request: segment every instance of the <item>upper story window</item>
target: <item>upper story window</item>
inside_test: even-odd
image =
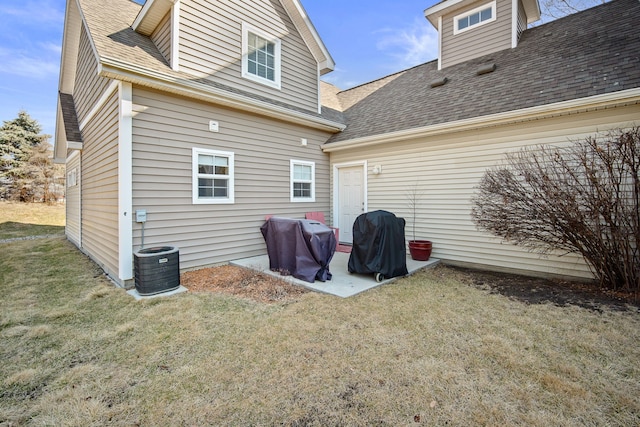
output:
[[[281,55],[281,40],[243,23],[242,26],[242,41],[243,45],[242,66],[242,77],[280,89],[281,85],[280,81]]]
[[[296,160],[290,160],[290,168],[291,202],[315,202],[315,163],[311,162]]]
[[[454,17],[454,35],[477,27],[496,20],[496,3],[494,2],[489,3]]]
[[[193,166],[193,204],[227,204],[234,203],[234,153],[212,150],[193,148],[192,158]]]

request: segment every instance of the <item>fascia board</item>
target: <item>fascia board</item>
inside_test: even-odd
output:
[[[640,103],[640,87],[627,90],[560,102],[554,104],[544,105],[455,121],[417,128],[371,136],[333,143],[328,143],[321,146],[322,151],[330,153],[350,149],[431,136],[439,135],[447,133],[481,129],[500,125],[504,125],[566,115],[571,113],[589,111],[604,108],[609,108]]]
[[[147,0],[131,26],[133,30],[141,34],[149,36],[152,34],[161,20],[171,8],[176,0]]]
[[[305,41],[310,48],[312,53],[319,64],[321,74],[323,75],[335,69],[335,63],[327,48],[305,10],[299,0],[284,0],[281,2],[291,17],[294,24]],[[312,35],[312,41],[305,37],[305,28]]]
[[[89,36],[90,44],[97,62],[99,59],[98,54],[92,39],[80,6],[79,0],[67,0],[66,5],[63,37],[61,53],[59,82],[58,87],[60,92],[69,93],[73,93],[74,88],[80,37],[81,32],[83,25]],[[62,116],[59,97],[57,97],[57,109],[55,133],[54,148],[54,160],[57,164],[66,160],[68,146],[64,122]]]
[[[442,15],[445,10],[462,2],[466,0],[445,0],[425,10],[424,13],[425,16],[437,30],[438,17]]]
[[[60,100],[58,96],[58,103],[56,117],[54,152],[54,163],[65,164],[67,158],[68,150],[81,150],[83,147],[83,143],[78,141],[69,141],[67,138]]]
[[[73,86],[75,74],[75,62],[77,62],[77,56],[81,24],[76,0],[68,0],[66,3],[64,26],[60,63],[59,90],[68,93],[72,92],[73,87],[69,88],[69,85]]]
[[[538,21],[541,17],[541,12],[538,0],[522,0],[523,7],[525,11],[527,18],[527,24],[529,24]]]
[[[200,83],[153,71],[111,58],[102,58],[101,76],[113,79],[125,81],[177,94],[184,96],[218,104],[298,124],[332,132],[344,131],[346,125],[282,107],[241,95],[235,94]]]
[[[60,105],[60,101],[58,96],[56,119],[55,133],[54,150],[54,163],[65,163],[67,155],[67,149],[66,132],[65,132],[61,106]]]

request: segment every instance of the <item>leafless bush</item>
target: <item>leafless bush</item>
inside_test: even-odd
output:
[[[534,252],[545,253],[555,250],[581,254],[602,286],[612,289],[633,292],[640,292],[640,208],[639,204],[640,186],[640,126],[628,130],[618,130],[577,141],[567,148],[544,146],[528,148],[507,155],[504,164],[487,171],[481,181],[473,200],[472,217],[477,227],[500,237],[506,241],[528,248]]]

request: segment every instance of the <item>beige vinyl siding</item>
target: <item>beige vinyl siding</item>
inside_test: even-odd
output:
[[[98,75],[98,64],[84,26],[81,31],[79,52],[78,53],[77,69],[74,90],[73,94],[79,123],[83,120],[91,110],[95,104],[100,98],[109,84],[109,80]]]
[[[65,205],[66,213],[65,217],[66,221],[65,228],[65,232],[68,239],[78,246],[80,246],[80,192],[81,180],[80,155],[74,155],[71,159],[67,161],[66,168],[67,177],[72,170],[76,170],[76,185],[70,186],[68,180],[67,182],[65,196]]]
[[[478,231],[471,220],[471,199],[485,171],[502,161],[506,152],[517,150],[524,146],[543,144],[565,144],[572,140],[617,126],[628,126],[640,116],[640,106],[629,107],[582,114],[476,131],[462,132],[410,141],[387,144],[331,153],[331,164],[368,160],[368,207],[370,211],[381,209],[391,211],[407,220],[406,238],[411,240],[413,227],[412,215],[408,205],[408,194],[416,184],[423,195],[420,201],[416,231],[416,238],[433,240],[433,256],[450,262],[485,266],[495,269],[521,270],[538,275],[561,275],[581,277],[592,277],[581,257],[571,255],[542,257],[501,241],[487,233]],[[372,165],[382,165],[382,173],[378,175],[371,174]]]
[[[167,13],[151,36],[151,39],[158,48],[168,63],[171,63],[171,36],[172,38],[171,29],[171,12]]]
[[[316,112],[318,108],[318,65],[294,25],[278,1],[262,0],[224,0],[213,2],[202,0],[184,0],[181,4],[180,27],[180,70],[192,74],[196,77],[224,84],[235,88],[273,98],[298,108]],[[282,65],[280,90],[242,78],[242,22],[281,39]]]
[[[454,17],[460,15],[466,10],[470,10],[488,3],[487,1],[481,0],[463,9],[459,9],[453,12],[443,16],[442,49],[442,68],[449,66],[480,56],[505,49],[511,48],[511,21],[512,5],[511,0],[496,0],[496,20],[458,34],[454,35]]]
[[[118,233],[118,93],[116,90],[83,130],[84,148],[82,154],[82,172],[81,176],[82,194],[82,248],[114,279],[119,277],[118,258],[119,241]]]
[[[266,253],[266,247],[259,229],[268,214],[299,218],[309,211],[329,212],[329,163],[327,154],[322,153],[319,146],[328,140],[328,134],[310,129],[186,99],[134,87],[133,168],[133,209],[147,209],[147,221],[145,225],[145,247],[170,244],[180,247],[181,269],[190,269]],[[193,147],[231,152],[235,154],[235,204],[192,204],[192,151]],[[291,159],[316,162],[316,203],[290,203],[289,164]],[[141,224],[134,224],[134,250],[139,250],[141,243]],[[217,134],[208,130],[210,120],[218,121],[220,130]],[[301,145],[300,138],[307,138],[309,144],[305,147]]]

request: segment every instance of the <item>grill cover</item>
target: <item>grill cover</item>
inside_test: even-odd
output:
[[[370,273],[379,273],[386,278],[408,275],[406,264],[405,233],[405,219],[396,217],[393,213],[381,210],[360,214],[356,219],[353,226],[353,245],[348,264],[348,272],[365,274]]]
[[[332,275],[329,270],[329,264],[335,252],[336,240],[333,230],[318,221],[272,217],[260,228],[266,243],[271,271],[278,271],[283,275],[290,275],[301,280],[312,283],[316,280],[324,281],[331,280]]]

